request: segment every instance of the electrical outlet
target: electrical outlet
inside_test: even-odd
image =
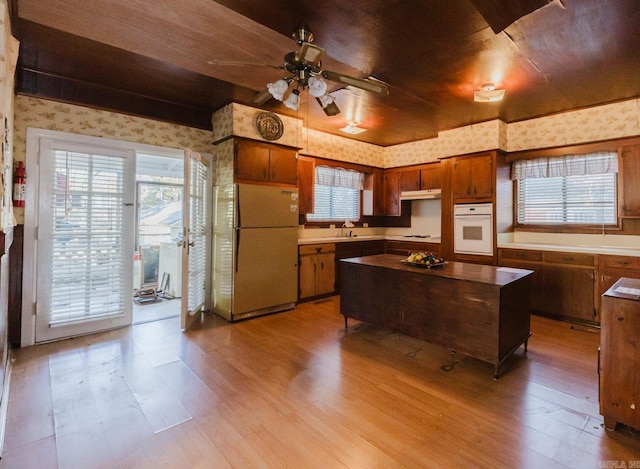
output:
[[[330,224],[330,229],[335,229],[336,227],[336,225],[334,224]]]
[[[368,228],[369,226],[369,224],[365,222],[364,224],[363,222],[363,228]]]

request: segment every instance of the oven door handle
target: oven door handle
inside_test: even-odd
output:
[[[477,220],[482,218],[489,219],[491,218],[491,215],[487,214],[481,214],[477,215],[454,215],[454,218],[460,220]]]

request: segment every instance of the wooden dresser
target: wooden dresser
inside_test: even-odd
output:
[[[599,368],[600,392],[600,412],[604,418],[604,422],[606,430],[615,430],[618,422],[640,430],[640,279],[622,277],[603,294],[601,300],[601,334]]]

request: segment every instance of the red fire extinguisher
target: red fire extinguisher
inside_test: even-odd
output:
[[[14,169],[13,184],[13,203],[14,207],[25,207],[25,189],[27,173],[23,162],[19,161],[15,170]]]

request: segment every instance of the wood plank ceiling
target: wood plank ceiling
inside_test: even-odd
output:
[[[304,118],[310,128],[345,136],[338,129],[354,119],[368,131],[349,138],[386,146],[437,136],[438,131],[499,118],[511,122],[628,99],[640,96],[640,33],[640,2],[629,0],[377,0],[347,3],[341,0],[275,0],[267,3],[247,0],[11,0],[13,31],[21,42],[17,84],[17,93],[81,104],[210,129],[210,113],[233,101],[254,106],[252,99],[270,83],[284,76],[275,66],[281,65],[285,54],[298,48],[290,33],[304,24],[315,34],[314,43],[325,49],[322,68],[362,78],[373,76],[389,85],[389,97],[381,97],[349,87],[333,91],[342,113],[328,118],[314,100],[308,101],[304,92],[300,111],[292,111],[272,98],[259,108]],[[507,91],[504,100],[498,103],[475,103],[472,94],[488,81]],[[209,60],[230,60],[272,65],[209,65]]]

